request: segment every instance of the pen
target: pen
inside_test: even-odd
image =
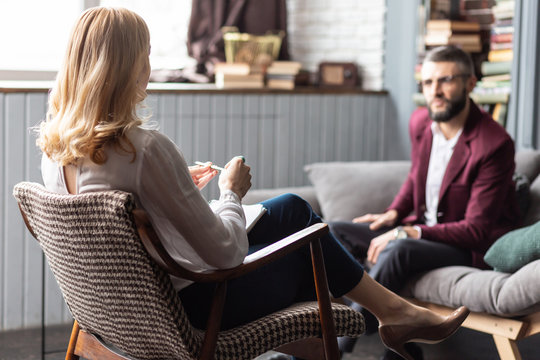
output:
[[[225,169],[225,168],[215,165],[210,165],[210,168],[220,171],[224,171]],[[206,166],[207,163],[206,163],[199,161],[195,161],[196,166],[197,165]],[[242,162],[245,162],[245,160],[244,156],[235,156],[242,159]]]
[[[210,165],[210,169],[211,168],[215,170],[222,171],[226,170],[224,168],[216,165],[211,164],[213,165]],[[195,164],[203,166],[205,166],[208,164],[200,161],[195,161]]]

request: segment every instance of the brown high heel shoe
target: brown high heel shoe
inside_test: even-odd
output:
[[[404,347],[404,344],[408,342],[437,343],[452,335],[460,326],[467,317],[470,312],[466,307],[462,306],[449,315],[442,324],[422,327],[409,325],[383,325],[379,326],[379,335],[385,346],[397,353],[408,360],[414,360]]]

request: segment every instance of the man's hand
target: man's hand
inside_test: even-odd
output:
[[[380,254],[386,247],[390,241],[394,240],[394,230],[391,230],[379,236],[372,239],[367,253],[367,260],[375,265],[377,261]]]
[[[395,233],[396,229],[393,229],[379,236],[372,239],[367,253],[367,260],[374,264],[377,262],[379,254],[384,250],[390,241],[395,240]],[[404,226],[403,229],[407,235],[407,238],[418,239],[420,234],[419,234],[417,229],[412,226]]]
[[[193,181],[200,191],[210,182],[210,180],[217,175],[218,171],[210,168],[211,164],[209,161],[206,165],[202,166],[203,165],[190,166],[189,171],[191,175]]]
[[[384,226],[390,227],[395,225],[398,215],[397,211],[392,209],[382,214],[367,214],[353,219],[353,223],[364,223],[371,222],[370,227],[371,231],[375,231],[379,229]]]

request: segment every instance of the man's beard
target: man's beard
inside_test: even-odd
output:
[[[428,106],[429,116],[433,121],[438,122],[447,122],[449,121],[463,110],[465,107],[467,99],[467,93],[464,87],[462,94],[459,98],[452,100],[447,99],[442,96],[435,98],[444,100],[448,104],[447,109],[443,111],[435,112],[431,110],[431,101]]]

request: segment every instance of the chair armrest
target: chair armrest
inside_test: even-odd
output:
[[[201,272],[193,272],[183,267],[172,258],[165,249],[162,243],[155,232],[145,211],[141,209],[136,209],[132,211],[139,235],[144,246],[152,258],[163,270],[172,275],[197,282],[220,282],[241,276],[278,259],[308,244],[313,240],[318,239],[329,232],[327,224],[323,223],[315,224],[276,242],[254,253],[247,256],[242,264],[236,267],[229,269],[212,270]]]

